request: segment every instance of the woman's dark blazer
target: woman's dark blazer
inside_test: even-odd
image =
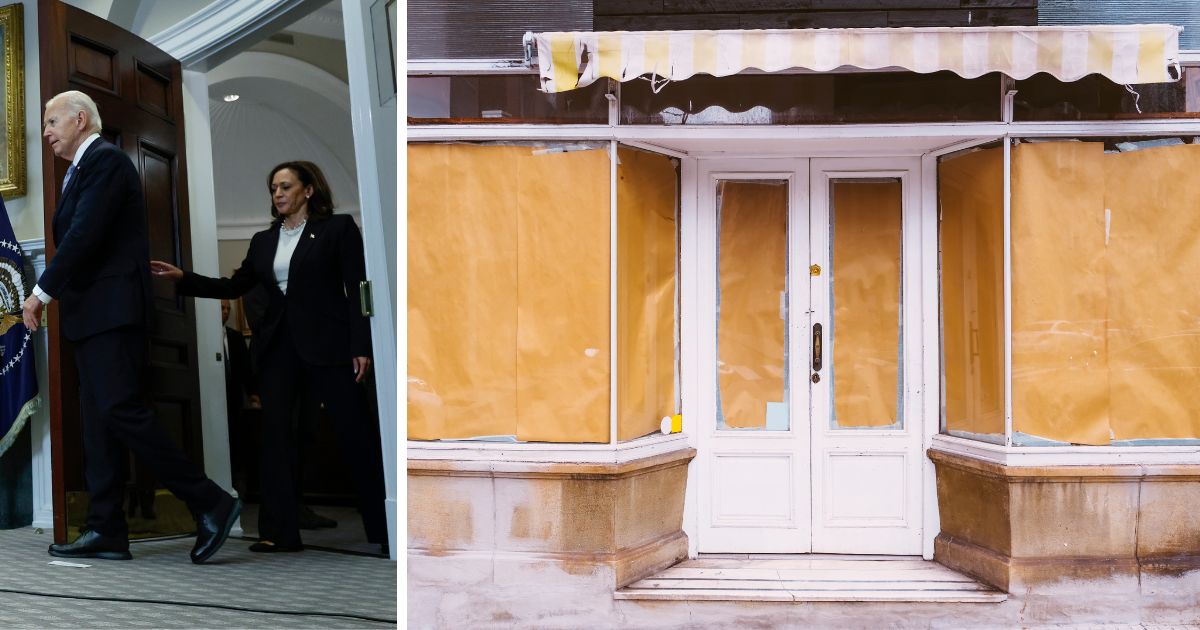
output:
[[[278,287],[273,267],[279,236],[278,222],[253,236],[245,259],[231,277],[215,279],[188,272],[176,286],[180,294],[200,297],[234,299],[243,295],[257,285],[263,286],[269,296],[265,316],[251,339],[251,355],[260,365],[263,352],[274,342],[291,343],[304,361],[318,365],[348,365],[353,357],[371,357],[369,322],[361,313],[358,297],[360,281],[365,280],[365,269],[363,243],[358,227],[349,215],[332,215],[327,217],[310,216],[291,259],[286,296]]]

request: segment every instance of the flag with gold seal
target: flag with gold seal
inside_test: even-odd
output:
[[[33,334],[24,325],[21,306],[33,287],[26,282],[22,250],[15,236],[2,198],[0,198],[0,456],[10,447],[28,419],[37,409],[39,401],[34,363]]]

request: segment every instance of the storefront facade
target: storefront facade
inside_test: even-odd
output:
[[[480,67],[464,64],[457,75],[410,63],[410,89],[423,98],[409,120],[409,598],[457,584],[498,603],[536,584],[543,597],[582,611],[614,606],[604,595],[684,559],[710,553],[895,555],[932,559],[1010,593],[1047,588],[1064,580],[1096,580],[1119,587],[1143,576],[1187,573],[1200,564],[1200,531],[1181,512],[1200,491],[1200,430],[1191,378],[1200,348],[1192,349],[1194,226],[1197,118],[1190,69],[1180,67],[1174,26],[1065,29],[851,29],[819,32],[555,33],[531,36],[541,89],[576,96],[545,98],[551,110],[479,109],[477,121],[454,111],[456,86],[483,86]],[[536,77],[493,65],[488,71],[521,99]],[[426,605],[444,611],[452,597],[439,595]],[[1110,100],[1128,82],[1137,98]]]

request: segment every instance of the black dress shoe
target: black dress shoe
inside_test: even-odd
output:
[[[242,508],[242,501],[226,495],[219,506],[212,511],[200,514],[197,518],[197,529],[196,542],[190,554],[192,562],[198,564],[202,563],[209,559],[224,543],[237,520]]]
[[[107,537],[93,530],[86,530],[75,541],[65,544],[51,544],[48,549],[48,553],[52,556],[66,558],[94,558],[114,560],[129,560],[133,558],[129,550],[129,544],[127,538]]]

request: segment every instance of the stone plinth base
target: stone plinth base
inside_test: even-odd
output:
[[[688,462],[695,456],[694,448],[682,450],[619,464],[581,464],[438,460],[409,460],[408,465],[408,550],[410,581],[449,588],[459,585],[487,583],[553,590],[570,582],[571,588],[596,589],[609,592],[674,564],[687,557],[687,538],[681,529]]]
[[[934,560],[1008,592],[1035,591],[1060,585],[1085,583],[1118,590],[1138,589],[1144,578],[1177,576],[1200,568],[1200,521],[1194,514],[1200,502],[1200,465],[1007,466],[931,449],[929,455],[936,465],[941,531],[935,542]]]

